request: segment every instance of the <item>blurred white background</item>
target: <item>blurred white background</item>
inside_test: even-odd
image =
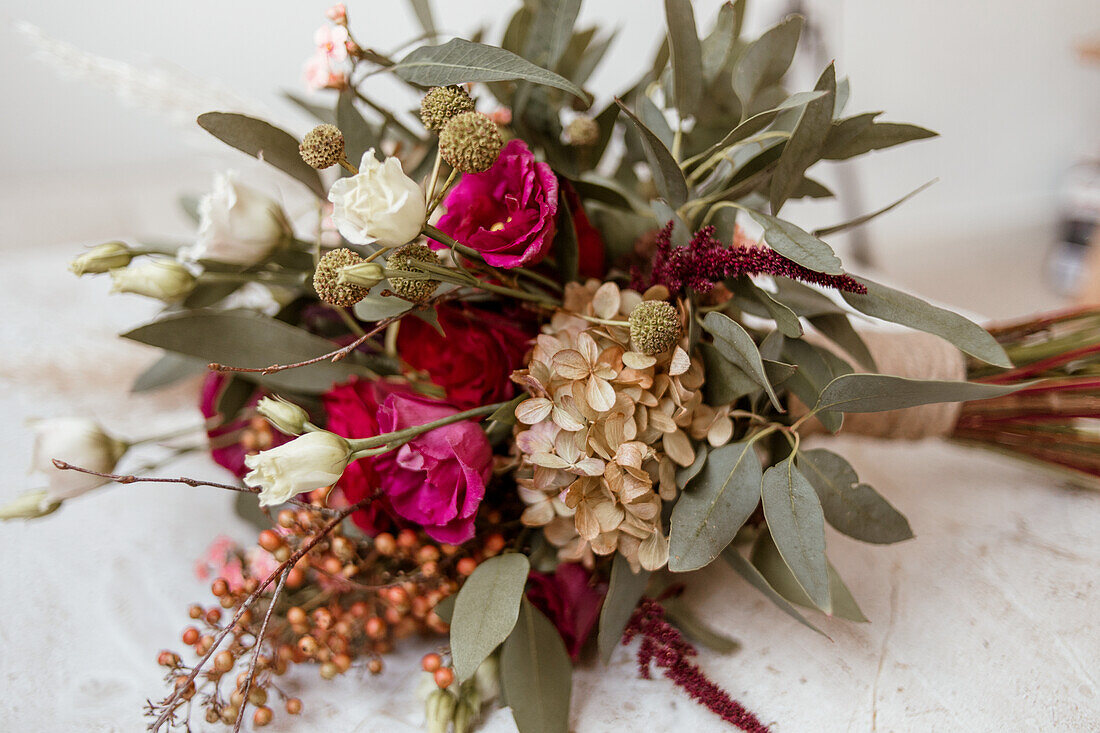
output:
[[[883,118],[920,124],[940,132],[942,137],[875,154],[856,164],[856,189],[841,190],[858,212],[873,210],[937,176],[940,183],[866,229],[878,266],[899,281],[949,303],[996,315],[1022,313],[1057,302],[1041,283],[1044,258],[1057,237],[1061,184],[1070,165],[1100,152],[1100,66],[1080,63],[1073,47],[1100,30],[1100,3],[1095,0],[928,0],[920,4],[898,0],[819,0],[803,4],[823,43],[821,59],[836,58],[839,73],[853,80],[849,112],[886,110]],[[281,89],[305,93],[301,70],[328,2],[321,0],[191,0],[182,3],[115,0],[108,5],[67,0],[0,0],[0,96],[6,113],[0,117],[0,246],[12,249],[62,242],[80,243],[145,234],[185,234],[187,225],[175,210],[176,194],[203,192],[215,170],[231,166],[251,171],[258,166],[199,131],[188,113],[172,116],[124,106],[109,90],[86,79],[64,78],[13,25],[27,20],[47,35],[97,55],[149,68],[168,69],[224,90],[223,107],[237,102],[301,133],[311,122],[279,96]],[[620,30],[608,59],[590,85],[603,103],[646,64],[664,26],[661,0],[589,0],[580,21]],[[405,2],[348,2],[353,31],[362,43],[390,51],[419,31]],[[481,24],[490,24],[489,39],[498,39],[515,0],[442,0],[434,4],[441,29],[467,35]],[[751,35],[777,21],[793,7],[784,0],[751,0],[747,20]],[[786,213],[805,225],[830,225],[848,216],[833,204],[792,205]],[[720,0],[695,0],[700,29],[708,30]],[[795,61],[811,80],[823,63],[808,57]],[[972,288],[972,277],[984,278],[989,287]],[[162,106],[164,100],[145,98],[143,107]]]

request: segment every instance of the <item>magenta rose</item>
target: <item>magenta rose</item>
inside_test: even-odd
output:
[[[374,470],[392,511],[398,516],[423,527],[428,535],[439,542],[457,544],[470,540],[474,533],[474,520],[492,469],[492,450],[484,432],[474,421],[464,421],[440,427],[422,434],[396,450],[381,455],[374,459]],[[378,410],[378,429],[382,434],[420,425],[455,414],[458,410],[449,405],[416,395],[390,394]]]
[[[559,187],[558,182],[549,165],[536,161],[525,143],[514,138],[504,146],[496,163],[487,171],[477,174],[465,174],[445,199],[446,212],[437,223],[438,228],[458,241],[478,251],[491,266],[510,268],[537,263],[547,254],[555,234]],[[435,248],[446,248],[441,243],[432,242]]]

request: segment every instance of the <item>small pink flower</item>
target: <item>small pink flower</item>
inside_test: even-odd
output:
[[[209,547],[205,555],[196,564],[195,569],[197,577],[201,580],[205,580],[211,577],[219,577],[225,579],[230,589],[236,593],[244,587],[245,581],[243,572],[244,568],[242,563],[236,552],[236,543],[230,538],[223,536],[217,538]]]
[[[346,25],[347,21],[346,7],[344,3],[336,3],[326,10],[326,17],[331,21],[339,25]]]
[[[344,73],[334,70],[330,63],[329,56],[319,49],[306,63],[304,69],[304,76],[306,84],[311,90],[332,89],[342,89],[347,87],[347,78]]]
[[[324,25],[317,29],[314,35],[314,41],[318,51],[330,60],[339,62],[347,59],[347,45],[349,38],[348,30],[342,26],[336,26]]]
[[[495,123],[499,125],[509,125],[512,120],[512,112],[510,108],[505,106],[501,106],[493,110],[489,115],[490,119]]]

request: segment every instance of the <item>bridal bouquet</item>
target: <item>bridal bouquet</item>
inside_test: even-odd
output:
[[[724,630],[705,629],[677,597],[696,569],[725,562],[782,611],[814,629],[803,608],[863,622],[859,606],[826,556],[825,525],[870,544],[897,543],[913,536],[905,518],[836,452],[802,445],[808,431],[837,432],[848,415],[1005,397],[1024,381],[1000,378],[1012,364],[998,339],[967,319],[845,270],[825,239],[899,204],[812,233],[781,216],[788,200],[833,196],[809,169],[934,135],[926,129],[848,110],[849,83],[828,65],[811,89],[791,92],[784,84],[803,22],[793,15],[753,40],[742,37],[743,1],[727,3],[701,36],[689,0],[665,0],[668,36],[632,86],[597,105],[585,85],[614,37],[596,28],[574,28],[580,0],[524,2],[497,46],[460,38],[441,41],[426,2],[413,3],[425,31],[416,48],[390,56],[358,42],[342,4],[329,9],[306,80],[326,101],[293,97],[318,123],[300,139],[265,121],[230,111],[203,113],[197,123],[216,138],[282,171],[305,201],[292,211],[228,174],[195,207],[199,234],[176,252],[117,242],[92,247],[72,263],[76,275],[106,274],[115,290],[164,301],[160,317],[123,335],[167,352],[139,379],[139,391],[204,372],[201,405],[211,456],[242,483],[115,473],[135,444],[77,417],[43,424],[38,454],[50,472],[50,488],[27,494],[1,511],[6,518],[41,516],[105,482],[167,481],[239,491],[239,509],[263,527],[252,548],[219,539],[199,565],[215,601],[191,606],[181,652],[160,652],[170,692],[149,705],[150,730],[187,726],[192,715],[239,729],[246,717],[257,727],[304,707],[278,685],[287,669],[312,662],[326,680],[358,668],[380,675],[388,652],[415,635],[438,639],[423,661],[427,729],[468,731],[498,695],[522,733],[568,731],[572,666],[605,662],[619,646],[632,641],[642,676],[658,671],[734,727],[761,732],[767,725],[704,677],[692,642],[725,647]],[[933,334],[965,367],[953,378],[915,378],[878,372],[875,352],[852,325],[857,313]],[[402,81],[408,98],[378,99],[371,84],[382,73]]]

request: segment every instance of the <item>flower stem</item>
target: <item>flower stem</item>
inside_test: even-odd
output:
[[[475,417],[490,414],[504,406],[508,402],[500,402],[460,412],[431,422],[397,431],[380,435],[370,438],[347,440],[353,449],[353,459],[373,454],[367,452],[372,449],[385,447],[389,450],[393,450],[389,446],[398,447],[392,444],[401,444],[414,437],[431,430]]]
[[[433,225],[426,224],[423,229],[423,233],[427,236],[474,260],[485,262],[484,257],[476,250],[459,242]],[[523,268],[509,268],[509,272],[513,272],[560,292],[562,288],[561,284],[539,273]]]

